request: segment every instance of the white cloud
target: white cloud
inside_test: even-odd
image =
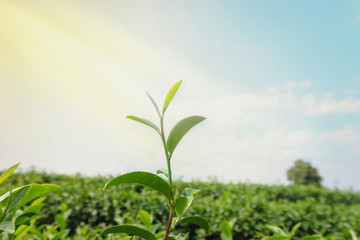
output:
[[[344,98],[340,100],[336,100],[333,95],[333,93],[326,93],[321,99],[317,98],[315,94],[310,94],[306,96],[301,99],[301,103],[305,106],[307,114],[312,115],[338,114],[351,113],[360,113],[360,99],[357,99],[351,96]]]
[[[294,81],[289,81],[291,82],[287,82],[285,86],[286,88],[291,89],[295,88],[297,85],[298,84]]]
[[[312,82],[308,81],[309,80],[305,80],[299,83],[299,87],[308,88],[312,87]]]

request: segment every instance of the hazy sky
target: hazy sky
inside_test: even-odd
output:
[[[167,91],[176,82],[183,79],[183,84],[167,112],[166,121],[167,132],[181,118],[191,115],[203,115],[208,119],[189,132],[178,146],[171,161],[175,176],[187,179],[206,179],[211,175],[225,181],[246,181],[264,183],[286,183],[286,171],[298,157],[308,161],[318,168],[326,186],[360,189],[360,3],[356,1],[168,1],[45,1],[24,1],[0,1],[0,149],[1,169],[19,162],[24,169],[33,166],[62,173],[117,174],[135,170],[155,171],[166,168],[160,139],[153,130],[124,118],[129,114],[147,118],[157,123],[157,115],[144,91],[149,91],[161,106]]]

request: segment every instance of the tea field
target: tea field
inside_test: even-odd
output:
[[[188,187],[201,190],[187,214],[198,215],[206,218],[209,222],[210,227],[208,232],[193,225],[178,226],[175,232],[190,232],[190,239],[225,239],[221,234],[221,229],[226,232],[224,222],[228,221],[234,239],[351,239],[360,234],[360,192],[334,190],[309,186],[296,186],[264,185],[243,183],[233,184],[225,184],[217,182],[189,182],[175,181],[174,185],[181,189]],[[48,193],[36,218],[30,222],[32,228],[17,239],[96,239],[100,231],[106,227],[124,223],[140,223],[164,231],[170,210],[166,208],[166,199],[152,189],[138,185],[129,184],[114,186],[106,191],[102,190],[105,184],[112,177],[86,177],[79,175],[72,176],[40,172],[32,171],[13,173],[8,180],[14,187],[32,183],[52,183],[60,186],[60,191]],[[299,228],[292,237],[278,236],[293,228],[297,223]],[[9,190],[9,184],[1,184],[1,195]],[[349,233],[353,230],[353,236]]]

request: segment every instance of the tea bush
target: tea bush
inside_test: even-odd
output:
[[[302,221],[302,225],[298,231],[296,237],[300,237],[309,234],[314,234],[326,227],[326,234],[333,232],[343,234],[352,228],[359,236],[360,230],[360,193],[353,191],[342,191],[323,188],[319,189],[309,186],[295,186],[265,185],[244,183],[232,184],[227,184],[215,182],[204,182],[196,181],[190,182],[174,181],[174,185],[180,188],[184,186],[201,189],[200,196],[189,211],[193,214],[197,214],[207,218],[210,224],[210,231],[206,234],[194,226],[179,226],[177,230],[191,233],[191,239],[220,239],[220,226],[222,222],[238,218],[233,228],[234,239],[251,239],[259,237],[258,233],[268,234],[272,233],[265,225],[285,226],[289,230],[297,223]],[[77,228],[89,224],[88,230],[117,224],[115,219],[128,213],[132,218],[136,218],[137,212],[143,209],[152,214],[156,223],[160,223],[165,226],[170,211],[164,207],[165,200],[152,190],[141,186],[131,185],[115,186],[112,192],[102,192],[102,186],[113,177],[109,176],[86,177],[79,175],[69,175],[53,174],[31,171],[14,173],[9,180],[16,187],[30,182],[39,183],[53,183],[61,186],[61,193],[49,193],[43,209],[39,214],[38,224],[56,224],[55,215],[61,213],[60,206],[65,202],[72,211],[68,219],[67,228],[71,231],[70,235],[75,234]],[[2,185],[1,192],[6,191]]]

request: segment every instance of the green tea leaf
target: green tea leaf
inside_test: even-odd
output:
[[[321,240],[324,238],[322,236],[318,236],[315,235],[311,236],[306,236],[300,239],[303,240]],[[354,238],[353,240],[355,240]]]
[[[53,238],[50,240],[57,240],[64,239],[65,235],[66,237],[70,231],[71,230],[65,229],[67,230],[64,230],[57,232]]]
[[[208,221],[204,218],[200,216],[194,216],[190,217],[186,217],[181,219],[177,224],[188,223],[197,225],[202,228],[206,231],[210,230],[209,229],[209,225]]]
[[[1,176],[0,177],[0,184],[6,180],[18,166],[21,163],[18,163],[14,165],[10,167],[10,168],[3,172]]]
[[[195,196],[193,197],[197,196],[200,191],[201,190],[189,188],[185,188],[185,192],[187,196]]]
[[[23,198],[26,193],[30,187],[27,185],[28,186],[23,186],[16,189],[8,192],[3,195],[0,197],[0,201],[2,205],[8,204],[8,212],[10,212],[14,210]],[[9,199],[11,201],[8,203]],[[12,195],[11,196],[11,197],[8,196]],[[15,209],[14,211],[16,211]]]
[[[60,186],[52,184],[37,184],[33,183],[28,185],[30,186],[30,187],[20,204],[17,207],[17,209],[21,207],[27,203],[42,195],[49,194],[47,193],[58,191],[60,188]]]
[[[276,236],[272,236],[268,238],[266,239],[268,240],[287,240],[291,239],[287,236],[281,235],[274,235]]]
[[[353,240],[358,240],[358,239],[354,231],[352,230],[348,231],[350,232],[352,239]]]
[[[159,175],[162,174],[166,176],[168,179],[168,170],[157,170],[156,173],[157,174]]]
[[[169,151],[171,155],[175,149],[177,145],[183,137],[192,127],[206,119],[205,117],[199,116],[191,116],[182,120],[175,125],[172,129],[168,137],[167,142],[168,151]]]
[[[147,229],[150,229],[152,221],[151,217],[149,213],[143,210],[140,210],[138,213],[138,219],[139,217],[141,221]]]
[[[154,106],[159,116],[161,116],[160,111],[158,107],[158,106],[154,100],[148,92],[146,92],[146,93]]]
[[[13,221],[4,221],[0,223],[0,233],[3,232],[10,234],[13,234],[15,231],[15,222]]]
[[[182,80],[178,82],[173,85],[168,92],[164,103],[163,110],[162,109],[163,114],[164,114],[166,110],[168,107],[168,106],[176,93],[182,82]]]
[[[232,238],[232,227],[231,227],[229,222],[228,221],[224,221],[226,222],[221,223],[220,228],[222,233],[228,238]]]
[[[27,203],[42,195],[46,194],[50,192],[56,191],[60,189],[60,186],[52,184],[39,184],[31,183],[33,184],[25,185],[13,190],[12,193],[11,202],[9,208],[10,211],[15,211]],[[0,197],[0,201],[2,204],[8,200],[10,193],[11,192],[8,192]]]
[[[16,228],[21,225],[30,225],[30,218],[35,215],[36,215],[36,213],[31,212],[25,213],[24,213],[17,217],[16,216],[15,223]]]
[[[171,188],[167,182],[160,177],[154,174],[148,172],[144,172],[138,171],[137,172],[133,172],[121,175],[113,179],[106,183],[105,187],[104,185],[104,190],[110,187],[111,186],[116,185],[122,183],[135,183],[149,187],[154,189],[158,191],[163,194],[166,198],[170,200],[172,199],[172,195]]]
[[[187,197],[181,196],[176,199],[175,211],[178,217],[181,218],[183,215],[185,211],[187,204],[188,200]]]
[[[60,214],[57,214],[55,217],[55,219],[59,225],[61,230],[65,230],[67,225],[65,218]]]
[[[302,223],[300,222],[298,223],[292,227],[291,231],[290,232],[291,235],[294,236],[296,232],[297,232],[300,227]]]
[[[126,117],[126,118],[139,122],[148,126],[154,129],[159,133],[160,133],[160,130],[159,129],[155,124],[148,120],[129,115],[129,116]]]
[[[118,226],[114,226],[107,228],[100,233],[100,237],[103,236],[114,233],[125,233],[141,237],[148,240],[156,240],[156,237],[149,231],[141,227],[133,225],[116,225]]]
[[[267,225],[266,227],[271,230],[274,234],[276,234],[280,235],[285,236],[287,235],[285,231],[278,227],[277,226]]]

